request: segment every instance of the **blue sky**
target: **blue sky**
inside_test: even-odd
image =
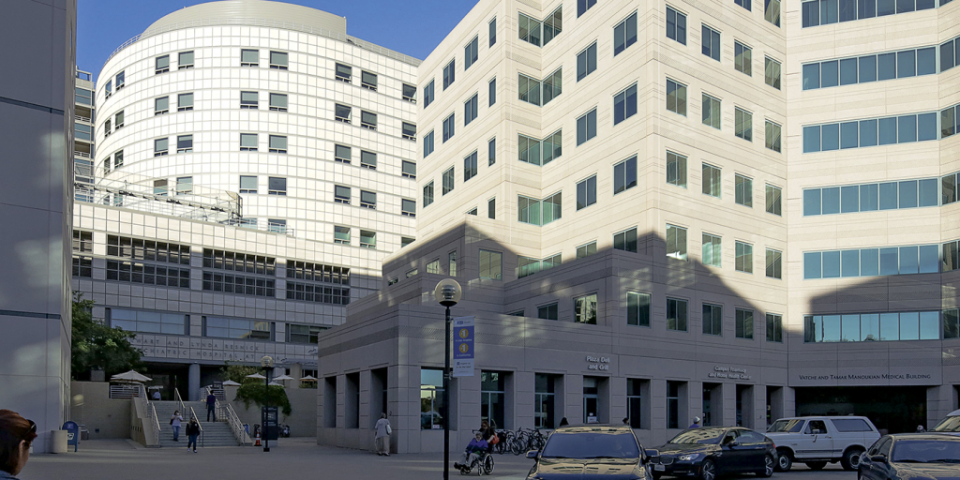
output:
[[[288,3],[303,5],[347,17],[347,34],[423,60],[469,11],[479,0],[284,0]],[[142,32],[157,19],[178,9],[206,2],[201,0],[78,0],[77,63],[80,69],[90,72],[96,77],[109,55],[124,42]]]

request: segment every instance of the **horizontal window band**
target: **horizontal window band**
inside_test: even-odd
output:
[[[14,316],[32,318],[55,319],[61,319],[61,314],[52,314],[36,312],[15,311],[11,310],[0,310],[0,316]]]
[[[22,101],[0,96],[0,102],[9,104],[41,111],[60,115],[64,115],[64,110],[56,109],[49,107],[37,104]]]

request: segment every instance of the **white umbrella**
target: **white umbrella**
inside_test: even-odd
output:
[[[274,381],[271,381],[269,384],[269,385],[274,386],[283,386],[283,385]]]
[[[274,378],[275,381],[280,381],[293,380],[293,377],[286,375],[285,374]]]
[[[240,386],[241,384],[237,382],[231,380],[227,380],[222,383],[223,386]]]
[[[310,375],[305,376],[300,379],[302,381],[313,382],[318,381],[318,379]]]
[[[129,371],[111,376],[111,381],[132,382],[143,383],[151,380],[151,378],[145,376],[134,371],[133,369]]]
[[[258,373],[254,373],[256,374],[247,375],[246,378],[257,379],[266,379],[266,377]]]

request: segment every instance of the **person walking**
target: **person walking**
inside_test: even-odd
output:
[[[31,444],[37,437],[37,427],[35,423],[10,410],[2,409],[0,413],[0,480],[18,480],[16,476],[22,471],[29,459]]]
[[[160,401],[161,399],[161,395],[159,390],[154,390],[154,392],[152,395],[152,399],[155,401]]]
[[[700,427],[701,419],[700,417],[694,417],[693,424],[692,424],[687,428],[689,429],[698,428]]]
[[[213,421],[216,422],[216,408],[217,398],[211,391],[206,398],[207,412],[207,422],[211,422],[210,421],[211,414],[213,417]]]
[[[382,413],[380,418],[375,425],[375,442],[378,455],[385,456],[389,456],[389,438],[392,433],[392,429],[389,422],[386,417],[387,417],[386,413]]]
[[[173,431],[173,441],[179,441],[179,434],[181,426],[181,422],[183,421],[183,417],[180,415],[179,411],[175,411],[171,419],[170,423],[172,427]]]
[[[200,434],[200,427],[198,421],[194,416],[188,424],[186,428],[186,434],[188,437],[188,445],[187,449],[189,453],[192,444],[193,449],[193,453],[197,453],[197,441]]]

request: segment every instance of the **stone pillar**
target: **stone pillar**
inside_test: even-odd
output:
[[[200,400],[200,367],[198,363],[189,364],[188,377],[188,395],[185,401],[196,401]]]

